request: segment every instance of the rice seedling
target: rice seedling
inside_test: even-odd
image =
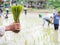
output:
[[[20,19],[20,15],[23,9],[23,6],[21,5],[16,5],[11,7],[13,16],[14,22],[19,23],[20,22],[19,17]]]
[[[23,9],[23,6],[21,5],[15,5],[11,7],[12,12],[14,21],[14,23],[20,23],[20,15]],[[12,31],[16,33],[20,32],[20,29],[18,29],[16,30]]]

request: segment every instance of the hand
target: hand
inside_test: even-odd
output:
[[[14,23],[14,30],[19,30],[20,28],[20,23]]]
[[[20,23],[14,23],[13,26],[14,24],[13,28],[14,27],[13,29],[15,30],[11,30],[16,33],[20,32]]]
[[[16,33],[18,33],[20,30],[20,23],[13,23],[10,25],[5,27],[6,29],[4,30],[8,31],[12,31]]]

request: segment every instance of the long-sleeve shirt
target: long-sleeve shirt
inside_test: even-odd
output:
[[[56,10],[54,10],[53,15],[54,20],[53,21],[54,24],[59,24],[59,21],[60,17],[56,12]]]
[[[0,27],[0,36],[3,36],[5,32],[5,27],[1,26]]]
[[[58,15],[56,15],[53,17],[54,19],[53,23],[55,24],[59,24],[59,22],[60,16]]]

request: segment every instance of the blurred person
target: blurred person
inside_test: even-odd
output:
[[[26,16],[27,14],[27,8],[28,7],[24,6],[24,12]]]
[[[2,9],[0,9],[0,19],[2,15]]]
[[[53,18],[54,29],[57,30],[58,30],[59,26],[59,22],[60,16],[60,12],[59,10],[58,14],[54,15]]]
[[[52,17],[48,18],[49,17],[46,17],[42,19],[44,20],[43,24],[43,28],[46,20],[47,24],[48,22],[48,28],[51,23],[52,25]]]
[[[54,30],[54,37],[53,35],[54,39],[53,41],[55,42],[55,45],[58,45],[58,34],[59,24],[60,16],[60,12],[59,10],[58,14],[54,15],[53,18]]]
[[[1,8],[0,11],[0,24],[4,23],[2,21],[4,14],[3,16],[3,12]]]
[[[6,18],[7,20],[9,12],[10,2],[7,1],[5,5],[6,13],[5,19]]]
[[[9,8],[6,8],[6,15],[5,17],[7,20],[9,12]]]

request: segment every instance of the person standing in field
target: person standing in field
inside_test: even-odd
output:
[[[24,6],[24,12],[26,16],[27,14],[27,8],[28,7]]]
[[[54,40],[53,40],[55,44],[56,45],[58,45],[58,32],[59,26],[60,14],[60,10],[57,15],[56,13],[53,17],[53,21],[54,27],[54,35],[53,36]]]
[[[3,22],[2,19],[3,21],[3,15],[4,17],[2,9],[0,9],[0,24],[4,23]]]

